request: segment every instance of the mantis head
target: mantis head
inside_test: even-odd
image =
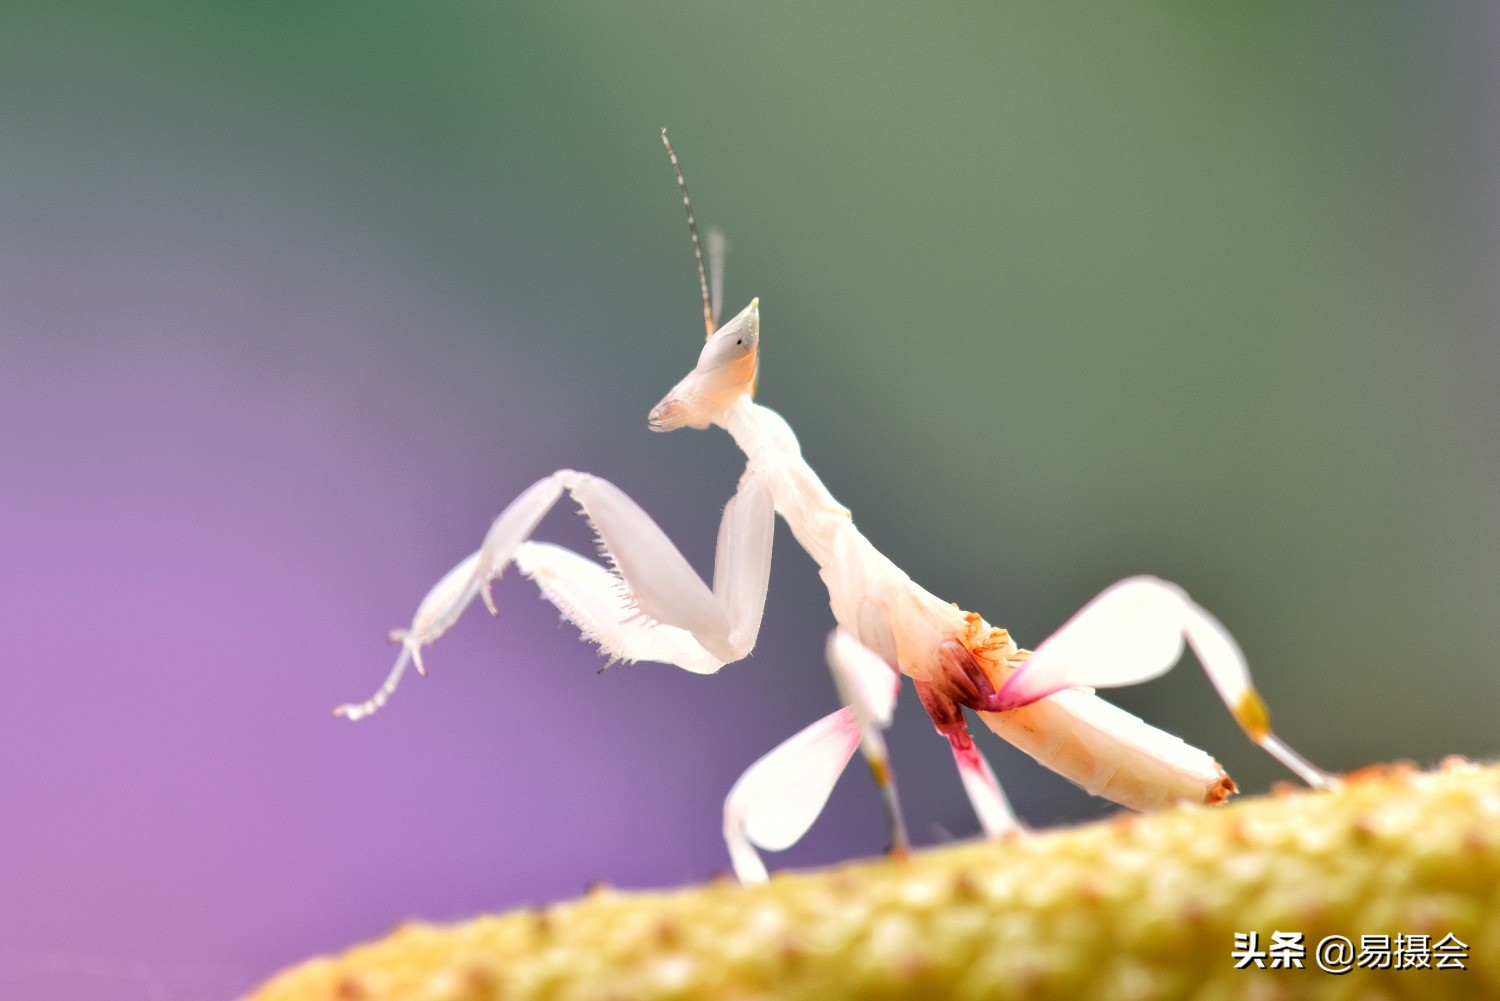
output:
[[[701,429],[718,422],[739,399],[753,394],[756,382],[758,351],[758,299],[754,299],[748,306],[709,337],[693,370],[675,386],[650,412],[648,423],[652,430],[666,431],[686,426]]]

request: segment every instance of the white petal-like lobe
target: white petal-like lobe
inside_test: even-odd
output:
[[[1025,705],[1065,689],[1088,687],[1106,688],[1136,684],[1164,674],[1180,659],[1184,644],[1183,632],[1191,605],[1179,588],[1156,578],[1143,576],[1123,580],[1102,591],[1041,645],[1001,689],[1008,708]]]
[[[752,866],[746,861],[754,856],[752,845],[777,852],[791,846],[805,834],[822,810],[837,781],[860,743],[860,732],[853,710],[847,706],[806,727],[752,764],[730,790],[725,802],[724,831],[737,876],[744,882],[764,881],[765,871],[757,858]]]
[[[1233,708],[1252,686],[1248,666],[1241,648],[1218,619],[1196,604],[1187,601],[1186,636],[1195,653],[1225,704]]]

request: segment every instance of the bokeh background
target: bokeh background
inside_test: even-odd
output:
[[[443,919],[572,896],[594,879],[626,887],[669,887],[725,868],[718,805],[748,762],[836,704],[819,652],[831,619],[812,564],[782,532],[761,644],[751,659],[708,679],[650,664],[609,670],[521,581],[506,580],[498,623],[475,609],[376,718],[351,726],[328,711],[375,688],[395,652],[383,638],[521,488],[560,465],[597,471],[636,496],[704,569],[741,461],[722,432],[650,435],[644,414],[694,360],[702,333],[682,210],[656,131],[670,126],[701,216],[729,232],[727,311],[763,297],[762,400],[792,421],[811,460],[873,541],[926,586],[1036,642],[1109,581],[1143,571],[1178,580],[1240,637],[1285,738],[1326,767],[1497,753],[1496,607],[1500,607],[1497,268],[1500,264],[1500,17],[1487,5],[1022,5],[360,4],[7,5],[0,30],[0,996],[38,999],[233,998],[283,964],[378,935],[405,918]],[[1116,701],[1217,755],[1250,793],[1287,777],[1240,735],[1199,671],[1185,668]],[[924,843],[976,831],[945,749],[908,695],[890,738],[911,824]],[[885,836],[869,778],[852,770],[807,842],[774,862],[806,866],[879,851]],[[1022,816],[1041,827],[1108,810],[985,735],[981,740]],[[586,547],[587,535],[567,510],[545,523],[546,537]]]

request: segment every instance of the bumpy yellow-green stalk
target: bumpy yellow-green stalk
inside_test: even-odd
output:
[[[1185,808],[1026,837],[942,848],[905,859],[855,863],[828,872],[778,875],[766,886],[746,888],[724,882],[662,895],[595,892],[580,901],[446,926],[407,924],[382,941],[294,968],[262,987],[252,1001],[419,1001],[741,999],[1103,999],[1500,998],[1500,769],[1451,761],[1434,774],[1392,766],[1349,777],[1338,792],[1271,795],[1221,808]],[[1467,947],[1466,969],[1356,969],[1338,976],[1319,970],[1314,952],[1325,936],[1344,935],[1359,952],[1363,936],[1396,936],[1425,936],[1432,949],[1449,933]],[[1263,951],[1275,932],[1301,932],[1306,946],[1303,969],[1234,969],[1235,933],[1257,933]]]

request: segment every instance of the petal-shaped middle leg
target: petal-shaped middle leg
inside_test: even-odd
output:
[[[860,749],[868,764],[885,808],[893,853],[905,853],[910,846],[891,765],[882,732],[890,724],[901,683],[899,671],[844,629],[834,629],[829,636],[824,650],[842,701],[853,709],[860,729]]]
[[[852,708],[846,706],[806,727],[753,763],[737,780],[726,798],[724,810],[724,834],[735,873],[742,884],[766,882],[769,875],[755,848],[777,852],[790,847],[804,835],[821,812],[836,783],[860,743],[860,727]]]
[[[764,882],[768,875],[756,849],[780,851],[799,841],[817,818],[857,748],[862,748],[884,796],[892,828],[892,850],[904,850],[907,842],[880,729],[889,723],[900,685],[900,675],[877,655],[840,629],[831,633],[826,651],[841,697],[850,703],[798,732],[751,765],[729,791],[724,808],[724,834],[736,875],[744,883]]]

